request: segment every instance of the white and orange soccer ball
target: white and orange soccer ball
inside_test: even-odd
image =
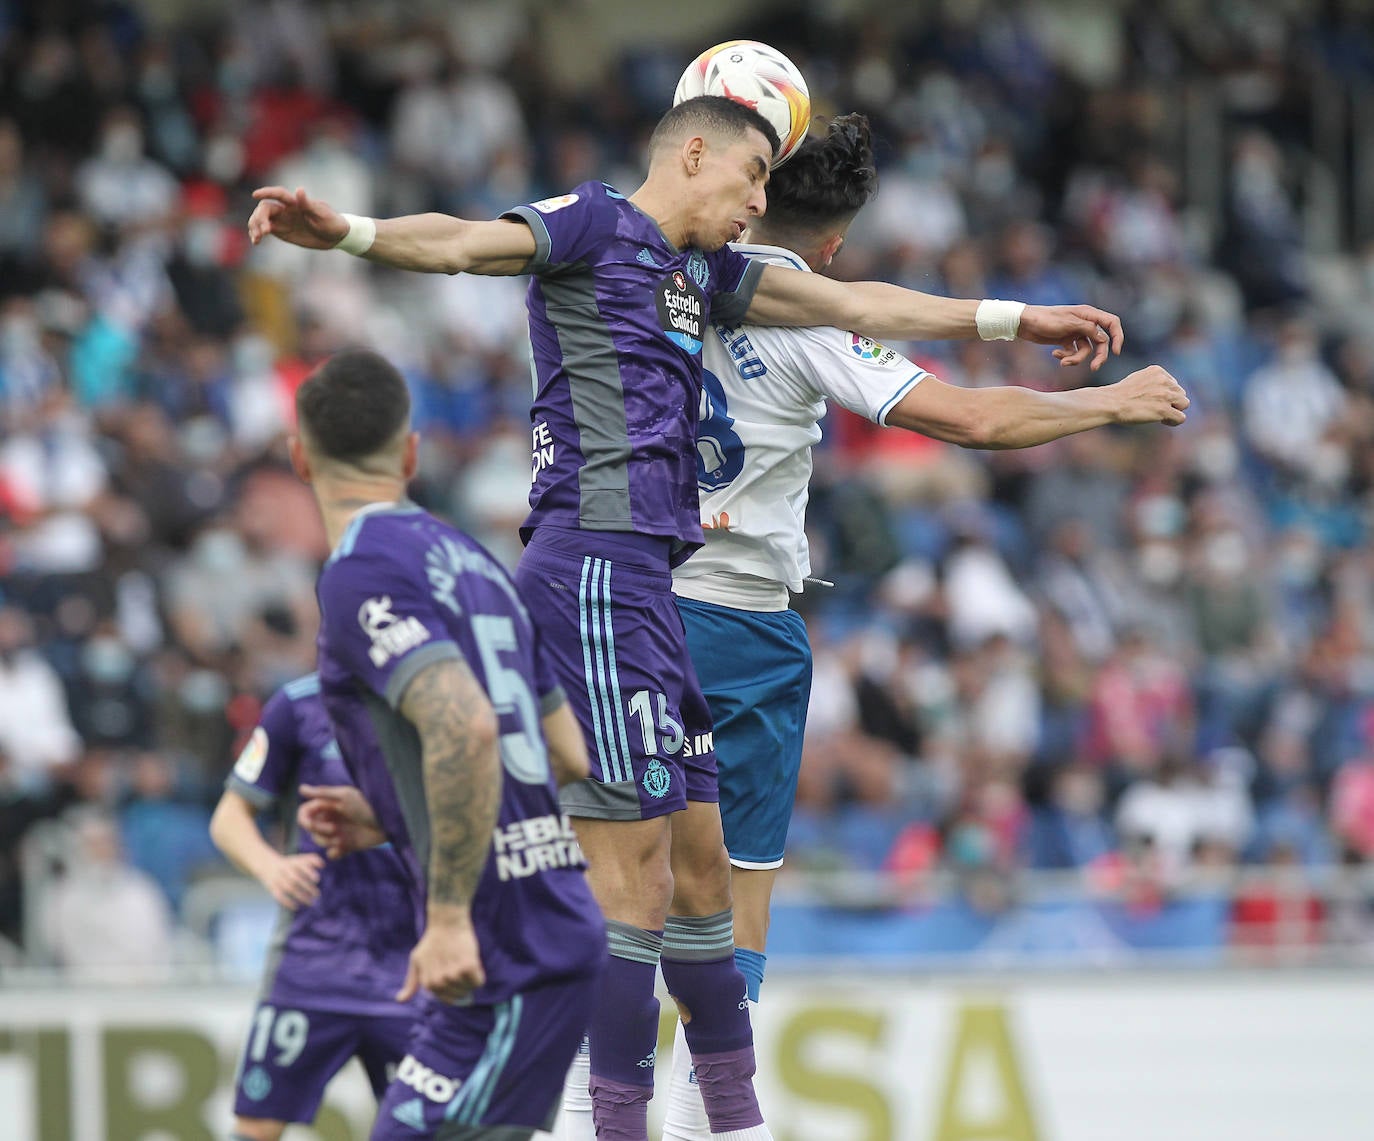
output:
[[[773,125],[782,142],[772,166],[779,166],[792,155],[807,133],[811,115],[809,93],[802,74],[784,54],[765,44],[749,40],[734,40],[717,45],[701,53],[684,71],[674,95],[674,106],[687,99],[705,95],[726,96],[756,110]]]

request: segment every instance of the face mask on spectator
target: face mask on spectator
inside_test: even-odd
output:
[[[1277,559],[1279,579],[1284,585],[1292,587],[1308,587],[1316,582],[1322,569],[1322,553],[1318,545],[1309,538],[1304,537],[1288,541],[1281,550]]]
[[[188,710],[198,713],[209,713],[222,709],[229,696],[228,686],[223,677],[211,670],[200,669],[194,671],[187,676],[178,689],[178,695],[182,703]]]
[[[1233,439],[1227,434],[1212,434],[1198,441],[1194,453],[1194,465],[1198,473],[1209,482],[1222,482],[1234,475],[1239,463],[1239,454]]]
[[[1175,584],[1179,579],[1182,568],[1181,556],[1173,543],[1166,542],[1148,542],[1139,549],[1137,560],[1138,571],[1144,581],[1157,587],[1166,587]]]
[[[90,679],[103,684],[118,684],[127,679],[134,669],[134,657],[117,637],[98,637],[90,640],[84,648],[82,655],[83,666]]]
[[[1327,440],[1320,443],[1314,450],[1310,464],[1310,470],[1313,477],[1322,484],[1332,488],[1340,487],[1347,479],[1350,468],[1350,456],[1345,446],[1339,442]]]
[[[126,123],[120,123],[108,128],[104,133],[101,143],[101,152],[104,158],[112,162],[124,164],[131,163],[141,156],[143,148],[143,134],[137,126]]]
[[[1221,577],[1236,577],[1241,575],[1247,567],[1249,559],[1245,541],[1241,534],[1231,531],[1226,531],[1213,536],[1208,540],[1204,549],[1204,558],[1207,566],[1212,572]]]
[[[228,574],[236,571],[243,565],[245,554],[242,540],[232,531],[220,529],[204,533],[197,544],[198,559],[207,570],[222,574]]]
[[[210,266],[218,264],[221,246],[222,226],[216,219],[199,219],[186,224],[183,234],[183,248],[186,258],[191,264],[199,266]]]
[[[12,313],[0,321],[0,357],[16,357],[33,351],[40,346],[40,335],[37,321],[32,315],[21,313]]]
[[[231,184],[237,181],[243,170],[244,156],[242,143],[236,138],[230,135],[221,133],[212,137],[205,146],[204,159],[205,171],[210,178],[223,185]]]

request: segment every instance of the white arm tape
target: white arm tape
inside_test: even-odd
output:
[[[982,340],[1016,340],[1021,314],[1025,307],[1024,302],[989,299],[985,299],[980,302],[976,311],[975,319],[978,333]]]
[[[373,218],[343,213],[342,217],[348,222],[349,230],[334,248],[356,256],[363,256],[371,247],[376,237],[376,222]]]

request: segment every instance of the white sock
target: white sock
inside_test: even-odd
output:
[[[596,1141],[592,1110],[592,1099],[589,1091],[590,1067],[588,1041],[584,1038],[565,1078],[562,1103],[552,1136],[555,1141]]]
[[[696,1081],[682,1023],[678,1021],[671,1058],[669,1097],[664,1120],[663,1141],[711,1141],[708,1120],[699,1088]]]
[[[710,1134],[710,1141],[774,1141],[765,1123],[745,1129],[735,1130],[719,1134]]]

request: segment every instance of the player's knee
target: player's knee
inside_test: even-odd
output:
[[[234,1132],[230,1141],[280,1141],[285,1130],[285,1123],[268,1119],[253,1119],[238,1117],[235,1121]]]
[[[697,851],[689,858],[674,861],[673,911],[678,914],[695,915],[709,915],[732,907],[730,868],[723,845],[715,859],[706,851]]]
[[[669,860],[665,857],[640,861],[589,860],[588,879],[597,900],[607,918],[619,919],[647,929],[660,928],[674,897],[674,876]]]
[[[646,899],[652,899],[662,910],[665,917],[673,899],[675,887],[675,878],[670,863],[666,860],[654,862],[652,867],[644,869],[642,880]]]

